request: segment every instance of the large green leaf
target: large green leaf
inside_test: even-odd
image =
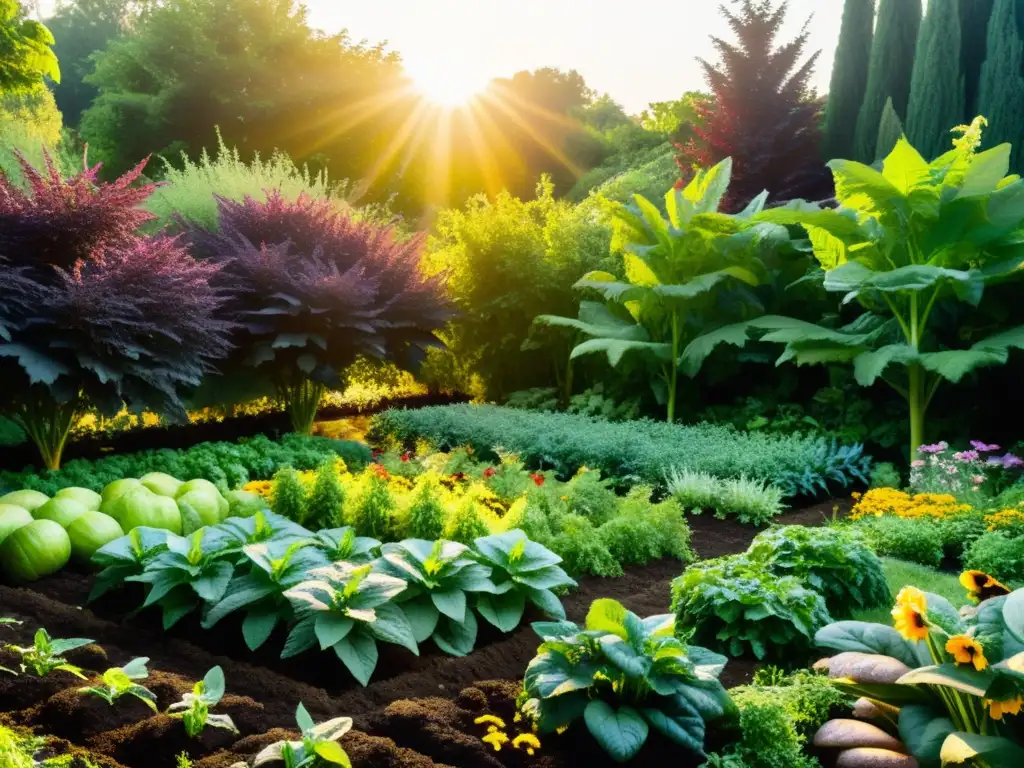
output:
[[[996,191],[999,184],[1006,176],[1009,170],[1012,147],[1008,142],[974,155],[963,178],[957,199],[989,196]]]
[[[498,595],[482,594],[478,595],[476,609],[484,619],[504,633],[510,632],[518,626],[525,610],[526,596],[522,591],[514,590]]]
[[[48,386],[54,384],[61,375],[69,373],[68,369],[61,363],[24,345],[7,343],[8,344],[0,344],[0,357],[15,357],[32,384],[41,383]]]
[[[929,165],[905,137],[901,137],[897,142],[894,148],[883,162],[882,175],[901,195],[908,196],[918,187],[928,183],[930,179],[930,172]]]
[[[905,640],[894,628],[885,625],[858,621],[840,621],[829,625],[818,631],[815,636],[815,643],[819,647],[842,652],[849,651],[889,656],[898,660],[912,669],[919,666],[921,662],[915,647]]]
[[[967,374],[978,368],[1006,363],[1007,355],[1005,351],[969,349],[967,350],[950,350],[933,353],[923,353],[918,356],[917,360],[925,369],[937,374],[943,378],[954,383],[958,382]]]
[[[832,170],[836,188],[836,197],[843,206],[866,215],[879,216],[890,212],[895,205],[906,197],[881,173],[866,165],[848,160],[832,160],[827,166]]]
[[[684,198],[694,203],[694,213],[709,213],[717,211],[721,202],[727,191],[731,179],[732,167],[732,158],[725,158],[710,169],[699,171],[684,189],[683,194]]]
[[[666,361],[671,360],[672,354],[671,344],[613,339],[598,338],[586,341],[575,347],[570,355],[572,359],[588,354],[605,352],[612,367],[617,366],[627,352],[651,354],[658,359]]]
[[[1014,227],[1024,219],[1024,181],[1018,181],[1001,188],[992,194],[988,201],[986,208],[986,214],[989,221],[996,226],[1006,228]]]
[[[824,286],[827,291],[848,293],[845,302],[866,291],[875,290],[885,293],[915,293],[941,285],[949,285],[961,300],[976,306],[981,298],[984,287],[984,277],[979,270],[973,269],[967,271],[950,269],[926,264],[909,265],[886,271],[876,271],[857,261],[850,261],[825,274]]]
[[[466,611],[463,622],[457,622],[447,617],[442,617],[439,621],[433,636],[434,643],[445,652],[455,656],[466,656],[472,651],[475,644],[478,630],[478,623],[472,611]]]
[[[849,253],[847,245],[841,238],[837,237],[824,228],[805,223],[805,228],[807,232],[816,258],[825,271],[833,270],[847,262],[849,258]]]
[[[612,759],[619,763],[627,762],[639,752],[647,738],[649,730],[648,725],[638,711],[631,707],[622,707],[617,711],[604,701],[592,700],[587,706],[584,712],[584,719],[590,733]]]
[[[1019,589],[1008,596],[1003,606],[1003,620],[1006,631],[1018,642],[1024,644],[1024,589]]]
[[[333,646],[335,652],[338,657],[345,665],[353,676],[365,687],[368,683],[378,662],[378,651],[376,642],[370,634],[359,628]]]
[[[881,376],[888,365],[895,363],[906,365],[918,360],[918,353],[909,344],[891,344],[872,351],[861,354],[854,361],[854,367],[856,382],[862,386],[870,386]]]
[[[393,603],[385,603],[375,608],[375,619],[368,627],[375,637],[383,641],[400,645],[418,656],[419,652],[412,626],[401,607]]]
[[[663,700],[664,706],[660,709],[651,707],[643,708],[640,711],[645,720],[660,733],[672,741],[699,755],[703,755],[703,749],[705,733],[705,723],[702,717],[691,709],[678,706],[675,700]]]
[[[979,672],[971,668],[961,666],[951,663],[938,665],[933,665],[912,670],[897,680],[897,684],[904,685],[930,685],[951,688],[973,696],[982,697],[994,677],[990,671]]]
[[[984,736],[962,732],[956,732],[949,735],[943,745],[940,756],[942,761],[948,764],[959,765],[979,758],[987,768],[1018,768],[1024,764],[1024,749],[1016,745],[1008,739],[994,736]]]
[[[619,303],[623,303],[642,300],[650,288],[626,282],[603,282],[581,279],[574,284],[574,288],[594,290],[602,295],[606,300]]]
[[[946,714],[926,705],[906,705],[899,712],[899,731],[901,739],[923,768],[939,768],[942,746],[948,735],[956,731],[956,726]]]
[[[758,277],[749,269],[733,266],[714,272],[702,274],[683,284],[655,286],[652,290],[655,294],[666,298],[677,299],[691,299],[712,290],[727,279],[733,278],[752,286],[757,286],[760,282]]]

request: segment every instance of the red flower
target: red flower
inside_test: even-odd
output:
[[[458,472],[451,475],[451,479],[455,481],[463,481],[465,478],[465,472]]]
[[[483,474],[485,478],[491,478],[496,474],[496,470],[492,467],[488,467],[488,468],[484,470]]]
[[[379,464],[373,464],[373,470],[380,479],[387,480],[390,476],[385,467]]]
[[[409,452],[406,452],[401,455],[400,459],[402,462],[406,462],[406,463],[410,461],[410,456]]]
[[[543,475],[539,473],[533,473],[529,476],[538,487],[539,487],[544,485],[545,479]]]
[[[371,457],[375,460],[381,455],[381,451],[377,449],[373,449],[371,452]]]

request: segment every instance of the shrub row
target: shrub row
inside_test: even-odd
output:
[[[871,464],[860,445],[841,446],[831,440],[793,435],[781,436],[739,432],[730,427],[709,425],[681,426],[646,420],[615,423],[577,415],[536,413],[490,405],[458,405],[410,410],[391,410],[374,417],[371,437],[380,440],[391,439],[407,445],[423,438],[438,447],[471,446],[479,455],[494,456],[496,446],[518,454],[528,465],[554,468],[559,474],[570,475],[583,466],[600,469],[604,475],[617,481],[662,484],[670,469],[700,471],[724,478],[749,478],[769,482],[781,489],[786,496],[811,495],[829,491],[829,485],[847,486],[856,481],[866,483]]]

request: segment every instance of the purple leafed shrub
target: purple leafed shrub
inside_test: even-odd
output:
[[[309,431],[322,388],[342,386],[346,369],[360,356],[392,361],[413,370],[429,346],[439,343],[434,333],[450,316],[441,285],[444,276],[426,277],[419,271],[422,237],[402,242],[391,228],[358,221],[336,210],[331,202],[304,197],[290,203],[278,193],[270,192],[267,202],[219,200],[219,227],[215,232],[179,220],[195,255],[221,266],[214,282],[229,298],[224,314],[239,327],[234,339],[241,364],[261,372],[288,405],[297,431]]]
[[[59,466],[61,450],[76,413],[88,404],[109,415],[126,404],[184,418],[181,389],[195,386],[230,349],[230,324],[217,315],[223,300],[211,281],[219,266],[194,259],[178,238],[137,236],[133,229],[150,217],[136,208],[153,187],[129,187],[143,167],[111,184],[96,184],[96,168],[64,181],[51,163],[43,176],[21,161],[32,188],[24,195],[0,175],[0,287],[5,293],[0,318],[0,378],[4,383],[1,407],[9,410],[39,447],[47,466]]]

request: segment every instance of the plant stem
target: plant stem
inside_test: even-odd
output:
[[[311,434],[319,403],[326,389],[325,385],[302,378],[297,382],[279,385],[279,396],[285,404],[293,430],[297,433],[307,435]]]
[[[35,397],[30,396],[14,415],[14,419],[24,430],[36,446],[47,470],[56,470],[60,468],[63,451],[80,405],[78,398],[68,403],[59,404],[47,393],[43,394],[35,393]]]
[[[672,319],[672,346],[670,366],[670,375],[668,399],[668,410],[667,419],[668,423],[674,423],[675,417],[676,395],[678,372],[679,340],[680,342],[679,320],[678,313],[673,310]]]

